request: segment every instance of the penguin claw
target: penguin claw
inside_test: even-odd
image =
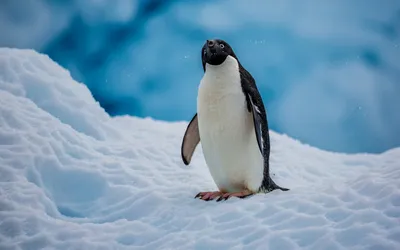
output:
[[[193,198],[195,199],[199,197],[201,197],[201,192],[200,192]]]
[[[205,201],[213,200],[218,197],[222,195],[224,193],[217,191],[213,191],[215,192],[200,192],[193,198],[199,198]]]
[[[232,197],[236,197],[242,199],[249,197],[255,194],[256,193],[246,190],[244,191],[232,193],[226,193],[219,197],[216,201],[218,202],[223,200],[227,200]]]
[[[219,202],[223,200],[226,200],[230,197],[225,197],[222,195],[215,201],[218,202]]]

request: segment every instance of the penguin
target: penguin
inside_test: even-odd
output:
[[[200,141],[205,161],[211,175],[219,191],[200,192],[194,197],[207,201],[217,199],[217,201],[226,200],[232,197],[245,198],[258,193],[267,193],[277,189],[284,191],[290,190],[279,186],[271,179],[269,162],[270,152],[270,143],[268,123],[265,108],[254,78],[243,66],[230,45],[222,39],[206,40],[201,51],[202,63],[204,74],[198,87],[197,102],[197,111],[187,126],[181,145],[181,156],[185,165],[189,165],[193,154]]]

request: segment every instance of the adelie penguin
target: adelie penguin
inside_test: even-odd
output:
[[[230,45],[222,39],[206,40],[201,52],[202,63],[204,72],[198,89],[197,106],[197,112],[188,125],[184,135],[181,147],[181,154],[183,162],[188,166],[197,145],[201,142],[204,157],[211,175],[219,190],[198,193],[195,197],[205,200],[212,200],[218,198],[217,201],[225,200],[231,197],[244,198],[259,193],[267,193],[277,189],[285,191],[290,189],[280,187],[271,179],[269,166],[270,146],[269,131],[265,108],[262,99],[252,75],[242,66]]]

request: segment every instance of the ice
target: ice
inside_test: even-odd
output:
[[[217,189],[202,158],[201,146],[197,150],[190,166],[185,166],[180,159],[180,145],[187,122],[167,122],[128,116],[110,117],[93,98],[85,85],[74,81],[68,72],[45,55],[29,50],[0,48],[0,249],[400,249],[400,148],[395,148],[380,154],[341,154],[324,151],[301,143],[287,136],[271,131],[272,152],[271,157],[271,170],[277,183],[291,189],[287,192],[276,191],[242,200],[234,198],[224,202],[206,202],[192,198],[199,192]]]
[[[48,55],[61,65],[70,70],[73,78],[85,83],[102,106],[112,115],[127,114],[171,121],[189,120],[196,106],[196,87],[202,74],[200,50],[206,39],[216,37],[224,39],[232,45],[241,62],[256,80],[268,110],[271,128],[278,132],[287,134],[303,142],[325,150],[350,153],[362,152],[379,153],[400,145],[398,130],[400,126],[399,97],[400,83],[400,0],[304,0],[299,2],[291,0],[231,0],[228,4],[222,0],[194,1],[156,0],[80,0],[60,1],[36,0],[0,1],[0,46],[34,49]]]

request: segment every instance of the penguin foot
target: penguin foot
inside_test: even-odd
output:
[[[224,194],[225,193],[223,193],[219,191],[215,191],[213,192],[201,192],[197,194],[194,198],[199,198],[206,201],[212,200]]]
[[[248,190],[244,190],[244,191],[232,193],[225,193],[219,197],[216,201],[218,202],[220,201],[230,199],[228,198],[234,197],[241,198],[241,199],[249,197],[255,194],[254,192]]]

